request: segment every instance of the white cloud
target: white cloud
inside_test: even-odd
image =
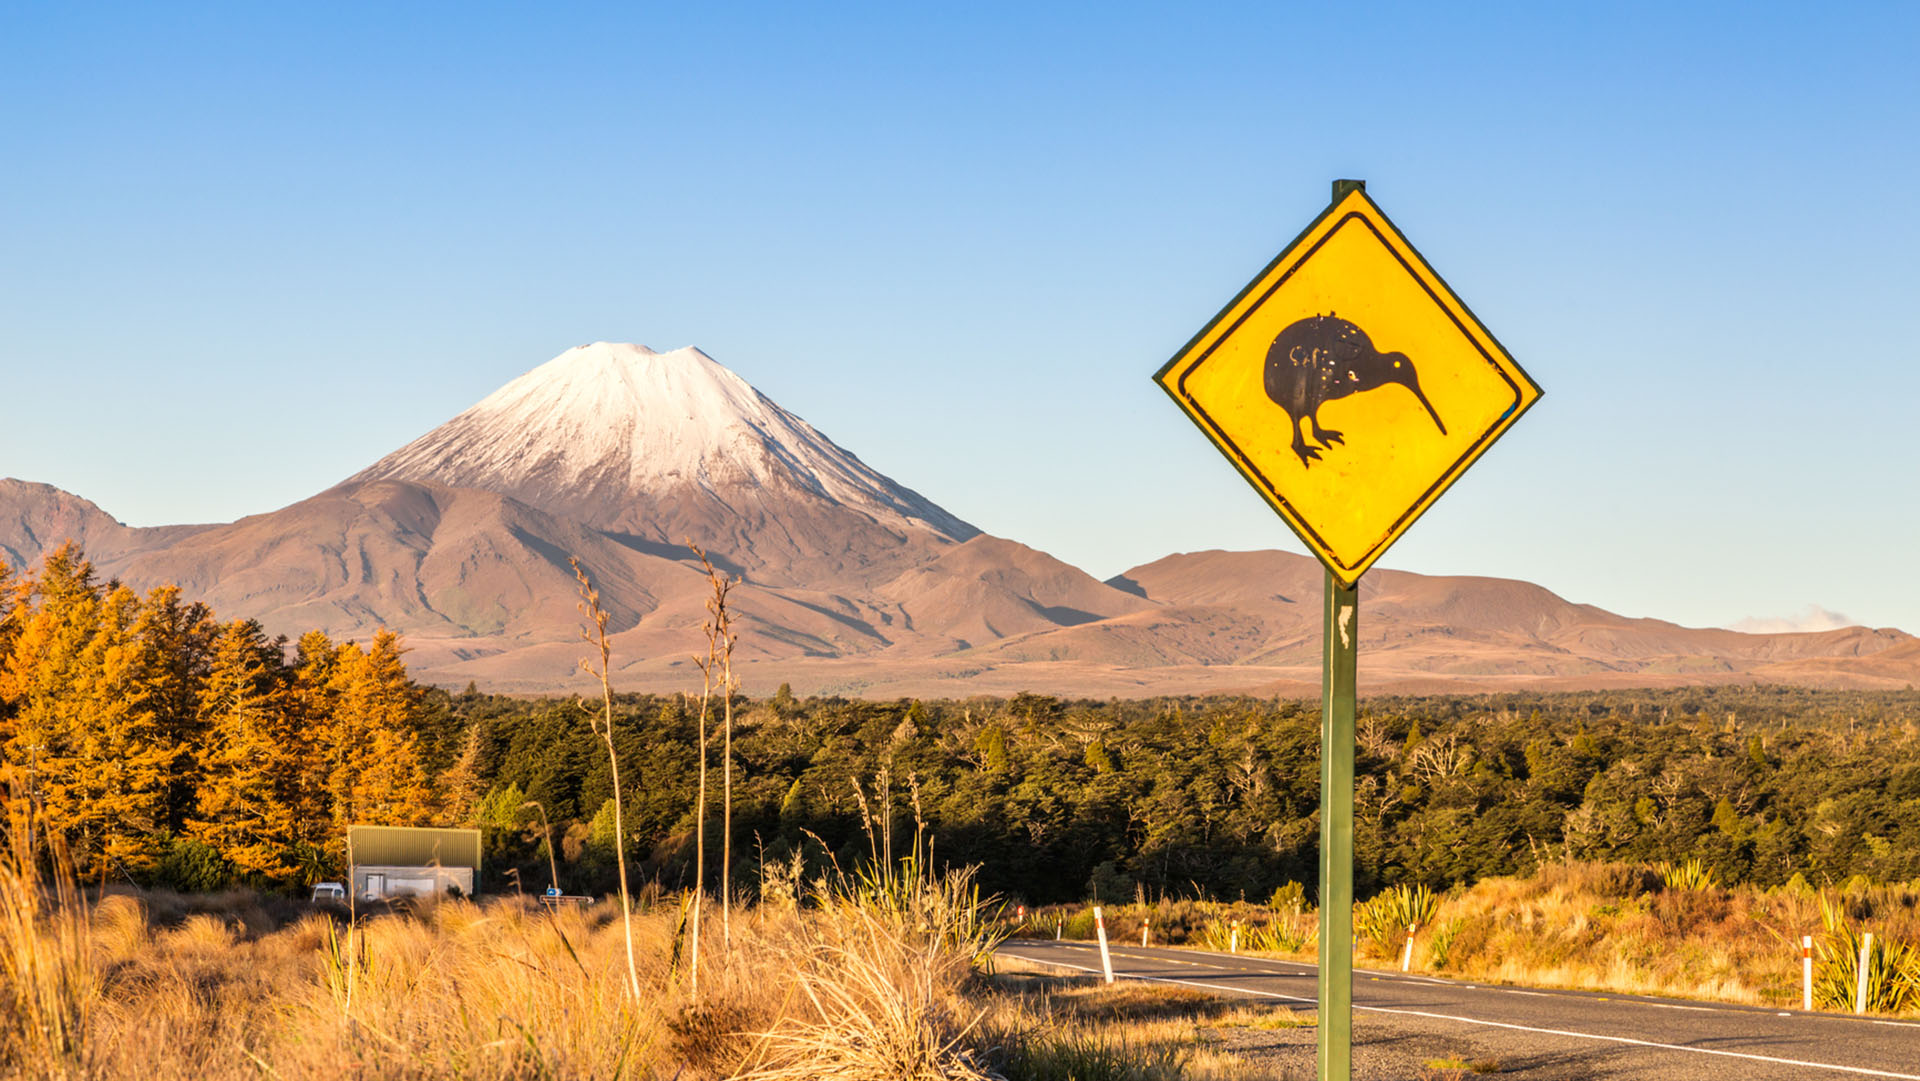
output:
[[[1843,614],[1825,609],[1817,605],[1809,604],[1801,612],[1785,617],[1748,617],[1730,625],[1729,629],[1742,632],[1760,634],[1827,631],[1858,625],[1856,621]]]

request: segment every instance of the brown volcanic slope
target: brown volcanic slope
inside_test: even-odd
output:
[[[690,648],[705,617],[706,579],[688,555],[678,561],[624,544],[612,536],[493,493],[394,480],[342,485],[279,511],[202,531],[168,549],[97,560],[101,571],[141,586],[176,581],[189,595],[205,599],[224,617],[258,618],[270,631],[292,635],[315,627],[338,637],[363,636],[382,624],[404,633],[414,650],[411,663],[430,679],[441,666],[490,657],[509,672],[521,665],[498,660],[531,646],[563,642],[575,654],[581,620],[570,556],[588,568],[626,648],[651,656],[672,643],[675,654]],[[733,593],[745,657],[783,658],[869,652],[888,644],[869,624],[877,613],[837,598],[771,590],[746,582]],[[549,683],[568,676],[569,660],[547,674]]]
[[[174,581],[227,618],[253,617],[280,634],[316,628],[350,638],[383,624],[406,633],[416,673],[429,681],[529,693],[586,687],[574,669],[582,653],[569,554],[590,568],[612,613],[618,682],[625,689],[695,690],[707,585],[697,566],[490,492],[396,481],[344,484],[286,509],[223,526],[131,531],[83,500],[44,486],[0,481],[0,516],[11,564],[29,563],[69,534],[89,544],[101,572],[143,588]],[[761,694],[786,681],[800,691],[886,696],[1043,692],[1092,696],[1222,692],[1313,694],[1318,681],[1321,569],[1309,558],[1275,551],[1178,554],[1128,571],[1109,584],[1015,542],[982,534],[872,589],[769,587],[748,579],[732,595],[741,633],[738,667],[747,690]],[[1920,682],[1920,640],[1897,631],[1855,628],[1808,634],[1755,635],[1622,617],[1521,581],[1375,570],[1362,582],[1362,688],[1369,693],[1431,693],[1750,682],[1894,689]]]
[[[0,477],[0,561],[17,571],[32,565],[67,539],[79,543],[89,556],[122,554],[163,547],[210,527],[191,525],[144,528],[124,526],[92,502],[53,486]]]
[[[746,688],[763,693],[786,681],[799,691],[873,696],[1007,694],[1025,690],[1096,697],[1219,692],[1310,695],[1318,692],[1322,570],[1308,557],[1275,551],[1178,554],[1127,572],[1107,591],[1069,565],[999,538],[982,537],[882,588],[881,593],[901,600],[887,645],[871,651],[784,656],[763,649],[743,657],[739,667]],[[1375,570],[1362,583],[1361,689],[1368,693],[1456,693],[1756,682],[1895,690],[1920,682],[1920,640],[1896,630],[1845,629],[1818,633],[1757,635],[1625,617],[1565,600],[1529,582],[1479,577],[1447,577]],[[690,662],[698,613],[618,638],[615,646],[630,659],[621,677],[634,687],[681,691],[698,684]],[[544,688],[577,648],[557,647],[539,652],[482,658],[441,670],[437,678],[521,690]]]
[[[1854,628],[1814,633],[1758,635],[1623,617],[1590,605],[1573,604],[1536,585],[1515,580],[1374,570],[1361,581],[1361,685],[1371,691],[1490,690],[1522,686],[1563,688],[1745,681],[1898,688],[1920,680],[1920,641],[1898,630]],[[1128,571],[1112,581],[1165,605],[1150,618],[1175,630],[1150,636],[1161,663],[1232,667],[1247,675],[1264,671],[1275,688],[1317,680],[1322,571],[1312,559],[1284,552],[1210,552],[1176,555]],[[1143,638],[1137,620],[1077,628],[995,647],[1030,655],[1071,639],[1075,657],[1136,665]],[[1244,678],[1241,687],[1261,687],[1264,681]]]
[[[791,682],[796,690],[877,696],[1003,694],[1024,690],[1092,696],[1220,692],[1317,693],[1323,572],[1311,559],[1276,551],[1169,555],[1104,583],[1042,552],[983,533],[871,468],[703,354],[597,343],[566,352],[343,484],[285,508],[225,525],[129,529],[89,502],[49,486],[0,479],[0,560],[28,566],[66,537],[80,541],[101,572],[142,588],[173,582],[227,618],[257,618],[272,633],[364,637],[383,624],[407,635],[414,672],[428,681],[517,692],[587,689],[571,555],[590,571],[612,618],[617,684],[624,690],[697,691],[709,583],[679,539],[690,534],[745,578],[731,595],[740,642],[735,665],[749,693]],[[1920,681],[1920,641],[1898,631],[1855,628],[1812,634],[1757,635],[1687,628],[1568,602],[1535,584],[1505,579],[1429,576],[1375,569],[1361,583],[1362,690],[1421,693],[1763,681],[1829,686],[1903,687]]]

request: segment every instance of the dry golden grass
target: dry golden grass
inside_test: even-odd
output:
[[[663,968],[652,973],[662,996],[642,1009],[626,995],[624,954],[615,905],[551,915],[526,903],[448,901],[411,914],[385,915],[345,928],[317,915],[259,935],[205,913],[171,927],[136,924],[122,900],[95,913],[107,975],[89,1042],[99,1054],[99,1077],[183,1078],[276,1077],[643,1077],[663,1063],[679,1001]],[[663,947],[670,927],[657,918],[641,922]]]
[[[909,1035],[926,1020],[900,1004],[933,1001],[958,1016],[954,992],[969,976],[969,952],[847,905],[808,914],[768,907],[737,911],[732,953],[711,942],[704,998],[696,1004],[673,964],[678,910],[642,914],[633,927],[645,995],[629,995],[625,943],[616,903],[550,912],[529,900],[447,901],[350,921],[315,912],[273,923],[249,895],[230,895],[224,911],[209,910],[206,899],[113,894],[91,905],[62,878],[46,882],[35,862],[13,859],[12,845],[0,874],[0,1077],[224,1081],[230,1078],[722,1078],[779,1062],[781,1042],[796,1032],[885,1012]],[[832,1015],[820,1006],[856,983],[829,978],[840,972],[866,972],[865,997]],[[795,945],[803,940],[833,948],[815,959]],[[925,1077],[975,1076],[948,1070]]]
[[[1065,1080],[1070,1079],[1112,1078],[1130,1081],[1239,1081],[1271,1077],[1271,1071],[1219,1048],[1216,1030],[1228,1027],[1262,1027],[1269,1011],[1237,1003],[1197,990],[1124,982],[1109,986],[1094,977],[1045,974],[1042,966],[1025,965],[1033,971],[1011,972],[1001,967],[993,982],[997,988],[982,1026],[1006,1052],[993,1058],[1006,1077]]]
[[[54,1079],[91,1077],[96,1049],[91,1036],[100,997],[100,973],[93,946],[88,911],[63,860],[55,859],[62,871],[43,884],[29,847],[17,842],[30,833],[25,817],[9,814],[12,842],[0,854],[0,1000],[7,1007],[0,1019],[0,1068],[27,1067],[35,1077]]]
[[[236,893],[220,900],[116,893],[93,902],[17,863],[0,868],[0,997],[0,1077],[160,1081],[337,1078],[419,1079],[601,1079],[840,1078],[849,1081],[986,1081],[993,1078],[1075,1078],[1081,1081],[1234,1081],[1252,1075],[1202,1028],[1229,1007],[1200,994],[1136,987],[1113,989],[1051,978],[1004,985],[975,971],[997,936],[965,874],[864,878],[817,890],[807,909],[788,903],[736,908],[730,950],[716,933],[708,943],[698,1002],[673,960],[686,954],[677,904],[638,914],[632,925],[641,998],[628,993],[627,956],[618,903],[550,912],[527,899],[447,900],[350,920],[289,905],[276,921],[258,899]]]
[[[1207,1023],[1213,1028],[1242,1028],[1275,1030],[1316,1027],[1316,1020],[1311,1016],[1302,1016],[1290,1008],[1281,1006],[1240,1006],[1214,1018]]]
[[[1457,1057],[1424,1060],[1422,1066],[1421,1081],[1462,1081],[1471,1076],[1498,1072],[1500,1065],[1497,1060],[1469,1060]]]
[[[675,959],[686,955],[677,903],[637,914],[632,930],[642,996],[631,996],[618,903],[550,912],[527,899],[451,900],[349,920],[240,893],[207,898],[116,893],[88,902],[69,881],[10,855],[0,862],[0,1077],[225,1081],[242,1078],[561,1079],[847,1078],[980,1081],[990,1077],[1230,1081],[1258,1072],[1220,1047],[1227,1030],[1305,1026],[1292,1012],[1224,1001],[1187,989],[1105,984],[1003,959],[991,978],[976,969],[997,935],[965,875],[904,874],[859,877],[815,889],[806,908],[787,901],[733,910],[733,946],[708,939],[698,1002]],[[1644,868],[1558,864],[1524,880],[1490,880],[1442,899],[1415,948],[1416,968],[1479,979],[1780,1004],[1798,1002],[1798,936],[1822,933],[1822,896],[1810,891],[1670,887]],[[1894,941],[1920,941],[1920,890],[1861,886],[1823,899],[1841,919]],[[1484,1065],[1435,1061],[1434,1077]],[[1192,925],[1207,927],[1217,914],[1194,908]]]
[[[745,940],[751,968],[792,974],[776,1022],[755,1032],[743,1078],[869,1077],[916,1081],[987,1081],[983,1058],[974,1039],[985,1011],[962,992],[972,980],[974,959],[991,948],[991,931],[977,920],[969,875],[922,877],[914,888],[852,894],[823,891],[816,912],[774,915],[766,932]]]
[[[1486,981],[1695,998],[1760,1005],[1798,1005],[1801,995],[1801,936],[1826,937],[1820,894],[1803,888],[1673,888],[1649,869],[1607,864],[1553,864],[1526,879],[1488,879],[1441,901],[1426,943],[1416,942],[1414,967]],[[1882,940],[1920,942],[1920,891],[1909,886],[1860,886],[1826,895],[1853,926],[1873,929]]]

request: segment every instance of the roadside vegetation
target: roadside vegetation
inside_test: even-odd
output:
[[[1354,906],[1355,957],[1359,964],[1495,983],[1678,997],[1798,1009],[1802,1001],[1802,939],[1814,940],[1814,1008],[1853,1011],[1864,932],[1875,935],[1867,957],[1868,1012],[1897,1015],[1920,1013],[1920,883],[1883,885],[1856,878],[1836,888],[1815,889],[1800,879],[1775,887],[1717,885],[1696,864],[1659,867],[1618,863],[1563,862],[1543,865],[1524,878],[1492,878],[1437,894],[1417,885],[1390,888]],[[1107,905],[1104,913],[1109,937],[1117,945],[1138,944],[1144,930],[1153,944],[1260,953],[1310,961],[1318,957],[1318,913],[1302,901],[1305,891],[1296,884],[1280,889],[1266,904],[1172,900]],[[1093,939],[1092,906],[1076,903],[1035,909],[1016,933],[1041,938]]]

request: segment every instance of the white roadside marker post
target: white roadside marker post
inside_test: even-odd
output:
[[[1063,917],[1057,917],[1056,922],[1056,931],[1055,940],[1058,941],[1062,939],[1063,925]]]
[[[1873,937],[1872,932],[1864,932],[1858,958],[1856,995],[1855,1000],[1855,1014],[1866,1013],[1868,989],[1868,975]]]
[[[1417,924],[1408,924],[1408,935],[1405,945],[1402,962],[1402,973],[1410,972],[1410,964],[1414,946],[1414,939],[1417,929]]]
[[[1230,927],[1230,953],[1237,954],[1240,934],[1239,933],[1239,921],[1236,919],[1231,922]]]
[[[1108,985],[1114,983],[1114,976],[1110,958],[1107,935],[1105,930],[1102,910],[1101,906],[1095,906],[1093,910],[1105,981]]]
[[[1141,940],[1141,945],[1143,948],[1149,946],[1149,937],[1151,922],[1150,916],[1143,921]]]
[[[1813,1011],[1813,984],[1812,935],[1803,936],[1802,964],[1803,972],[1803,1010],[1809,1012]]]

